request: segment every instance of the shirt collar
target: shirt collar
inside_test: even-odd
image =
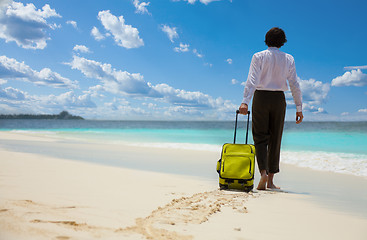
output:
[[[269,50],[273,50],[278,51],[280,49],[276,47],[268,47]]]

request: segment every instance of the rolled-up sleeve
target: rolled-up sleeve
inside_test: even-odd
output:
[[[260,60],[256,55],[253,55],[249,71],[248,76],[244,90],[244,95],[242,103],[249,105],[249,103],[259,82],[259,74],[261,70],[261,65]]]
[[[290,65],[288,77],[287,77],[290,89],[296,106],[297,112],[302,112],[302,94],[300,88],[300,87],[297,76],[296,71],[295,63],[293,58],[291,58],[291,63]]]

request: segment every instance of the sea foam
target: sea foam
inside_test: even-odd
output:
[[[288,164],[320,171],[326,171],[347,174],[364,177],[367,177],[367,155],[361,154],[342,153],[318,151],[314,152],[310,151],[281,151],[281,162]],[[141,147],[164,148],[176,149],[195,150],[203,151],[218,152],[218,157],[220,154],[222,145],[202,144],[178,143],[163,143],[124,143],[127,145]]]
[[[284,163],[295,165],[300,167],[304,167],[322,171],[327,171],[347,174],[351,174],[357,176],[367,177],[367,155],[363,154],[340,153],[332,152],[326,152],[318,151],[314,152],[308,151],[282,151],[281,156],[281,161]]]

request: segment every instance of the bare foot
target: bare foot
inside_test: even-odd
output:
[[[267,175],[262,175],[257,188],[259,190],[266,190],[266,186],[267,180],[268,179]]]
[[[277,186],[272,183],[269,184],[268,182],[267,187],[267,188],[274,189],[279,189],[281,188]]]
[[[267,181],[267,188],[274,189],[280,189],[280,187],[278,187],[275,185],[274,185],[273,181],[274,177],[274,173],[269,173]]]

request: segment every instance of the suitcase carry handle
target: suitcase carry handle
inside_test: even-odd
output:
[[[239,110],[237,110],[236,113],[235,129],[234,132],[234,145],[236,142],[236,137],[237,125]],[[248,142],[248,135],[249,125],[250,111],[248,111],[247,127],[246,133],[245,144],[249,143]]]

